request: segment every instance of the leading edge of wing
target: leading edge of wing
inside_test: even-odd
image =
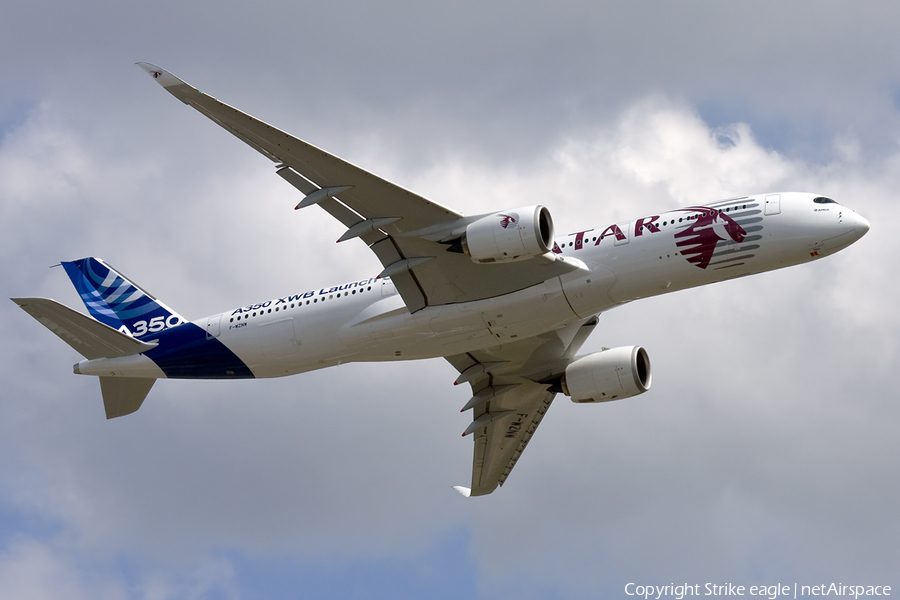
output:
[[[320,188],[353,186],[341,195],[341,200],[365,219],[401,216],[392,226],[399,232],[414,231],[443,222],[461,219],[463,215],[433,202],[251,116],[200,91],[171,73],[153,64],[139,61],[139,66],[149,74],[165,89],[184,103],[194,108],[250,145],[273,161],[292,168]],[[351,223],[343,223],[350,228],[358,219]]]
[[[577,259],[553,256],[554,261],[541,257],[519,262],[478,264],[462,253],[448,252],[448,246],[435,237],[437,231],[449,234],[465,230],[467,224],[485,215],[467,217],[415,194],[273,127],[203,93],[167,71],[148,63],[137,63],[175,97],[194,108],[279,165],[277,173],[307,197],[297,208],[316,203],[349,228],[341,239],[359,238],[371,248],[383,266],[382,276],[390,276],[411,313],[429,305],[442,305],[491,298],[527,288],[559,275],[581,268]]]

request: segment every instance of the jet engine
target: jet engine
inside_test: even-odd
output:
[[[562,391],[569,396],[574,403],[591,403],[611,401],[638,395],[648,390],[651,384],[651,368],[649,358],[645,349],[638,346],[609,349],[579,358],[569,364],[562,379]]]
[[[554,229],[549,210],[541,205],[533,205],[499,212],[484,216],[468,225],[463,236],[454,241],[448,250],[465,253],[478,263],[511,262],[530,259],[550,252],[553,244]]]

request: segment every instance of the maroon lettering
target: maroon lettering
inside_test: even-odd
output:
[[[618,241],[627,239],[625,235],[621,230],[618,225],[614,224],[607,227],[601,234],[597,239],[595,245],[598,245],[605,236],[609,235],[614,235]]]
[[[658,215],[650,217],[641,218],[636,221],[635,225],[634,236],[641,236],[645,227],[652,233],[658,233],[661,229],[654,223],[661,217]]]

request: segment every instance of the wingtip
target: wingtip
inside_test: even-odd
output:
[[[469,488],[462,486],[452,486],[454,490],[455,490],[460,494],[465,497],[470,497],[471,495],[471,488]]]
[[[151,63],[143,62],[138,62],[135,64],[142,69],[155,79],[159,84],[165,88],[171,87],[176,85],[185,84],[185,82],[171,73]]]

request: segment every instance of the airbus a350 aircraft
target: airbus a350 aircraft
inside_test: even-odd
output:
[[[598,322],[599,314],[634,300],[815,260],[851,245],[870,229],[867,220],[826,196],[809,193],[773,193],[734,198],[603,225],[556,238],[548,208],[532,204],[468,217],[428,200],[270,126],[203,93],[158,66],[137,63],[176,98],[193,107],[276,163],[276,173],[305,195],[296,208],[318,205],[348,228],[339,241],[359,238],[374,252],[384,267],[380,275],[316,290],[298,290],[279,298],[257,302],[193,321],[185,319],[96,257],[62,263],[92,316],[88,317],[47,298],[15,298],[15,302],[85,357],[73,372],[99,377],[107,419],[136,412],[157,378],[255,378],[284,376],[355,361],[389,361],[444,357],[460,372],[456,384],[469,384],[472,394],[461,409],[472,412],[472,422],[463,434],[475,437],[471,487],[456,486],[463,495],[487,495],[505,482],[555,397],[560,392],[579,403],[617,400],[646,392],[652,383],[648,353],[639,346],[621,347],[585,355],[577,353]]]

